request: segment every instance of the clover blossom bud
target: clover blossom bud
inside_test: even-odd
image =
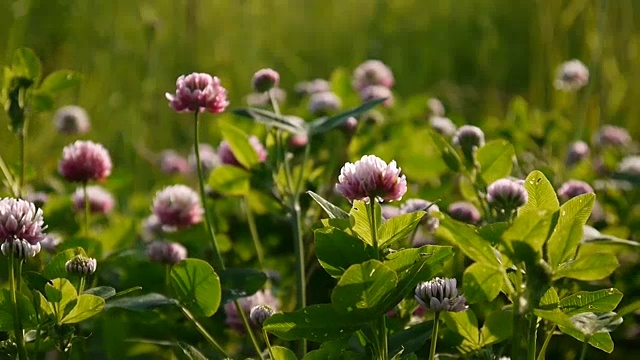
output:
[[[266,92],[273,88],[278,86],[280,78],[279,73],[274,70],[269,68],[265,68],[257,71],[254,75],[252,79],[252,86],[255,91],[260,93],[262,92]]]
[[[569,180],[560,187],[558,191],[558,195],[562,200],[566,201],[577,196],[588,193],[593,193],[594,191],[592,187],[587,183],[582,181],[576,180]]]
[[[274,314],[274,310],[270,306],[266,305],[256,305],[251,309],[250,314],[250,318],[253,323],[254,324],[262,328],[263,323],[270,317]]]
[[[479,211],[473,204],[468,202],[461,201],[459,202],[455,202],[450,204],[448,208],[448,212],[451,217],[456,220],[470,224],[475,224],[479,223],[481,219],[481,215]]]
[[[448,311],[451,312],[459,312],[466,311],[468,307],[464,295],[458,295],[457,282],[455,278],[441,278],[437,277],[429,281],[418,284],[415,290],[415,299],[428,310],[434,312]]]
[[[74,273],[83,276],[91,275],[95,272],[97,267],[97,263],[96,259],[87,257],[82,255],[76,255],[65,263],[65,267],[68,273]]]

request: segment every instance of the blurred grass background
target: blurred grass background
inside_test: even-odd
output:
[[[186,152],[191,142],[191,128],[186,117],[169,110],[163,93],[174,90],[176,76],[194,71],[208,72],[219,76],[230,93],[232,108],[244,106],[242,99],[249,92],[252,73],[263,66],[279,70],[283,88],[291,91],[296,82],[318,77],[328,78],[336,67],[350,71],[367,58],[378,58],[392,67],[397,84],[394,90],[402,97],[421,93],[442,98],[450,112],[472,124],[490,116],[502,120],[510,99],[521,94],[534,106],[549,111],[565,99],[552,88],[556,66],[568,59],[579,58],[591,68],[591,88],[589,92],[588,123],[616,123],[627,127],[636,135],[640,129],[636,117],[640,110],[640,62],[638,58],[640,50],[640,4],[635,0],[216,0],[154,0],[142,1],[120,0],[0,0],[0,49],[4,50],[0,66],[7,63],[16,47],[32,47],[43,60],[45,74],[62,67],[80,71],[85,77],[80,89],[59,99],[57,105],[78,104],[86,108],[92,119],[92,130],[87,137],[106,144],[120,170],[135,171],[136,186],[146,186],[143,173],[151,168],[134,150],[140,144],[155,151],[173,146]],[[31,121],[29,156],[31,166],[54,168],[62,147],[72,140],[55,136],[50,113]],[[0,154],[6,159],[16,159],[17,142],[4,124],[0,128]],[[0,123],[8,124],[3,112]]]

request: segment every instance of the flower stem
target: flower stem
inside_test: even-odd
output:
[[[181,305],[181,309],[183,313],[187,318],[205,338],[214,348],[226,358],[229,358],[229,356],[221,346],[217,342],[199,322],[195,318],[188,309],[182,306]]]
[[[82,294],[84,290],[86,280],[84,275],[80,277],[80,282],[78,291],[78,295],[80,295]]]
[[[18,197],[20,192],[16,189],[16,185],[15,180],[12,175],[11,172],[4,161],[0,155],[0,169],[2,172],[6,180],[10,190],[13,196]]]
[[[433,360],[435,359],[437,340],[439,328],[439,322],[440,312],[435,312],[434,317],[434,321],[433,328],[431,336],[431,343],[430,347],[429,360]]]
[[[531,314],[529,321],[528,347],[527,356],[527,360],[536,360],[537,336],[537,328],[538,324],[537,320],[537,316]]]
[[[18,186],[18,193],[21,197],[23,189],[25,180],[26,166],[26,118],[25,123],[23,128],[20,132],[19,136],[20,156],[20,174]]]
[[[384,360],[388,359],[388,347],[386,323],[386,315],[384,314],[377,320],[377,326],[378,328],[376,332],[379,338],[379,359]],[[376,206],[376,202],[375,198],[371,197],[369,202],[370,208],[370,224],[371,238],[375,254],[377,259],[381,259],[381,255],[379,249],[377,237],[377,227]]]
[[[586,336],[588,337],[585,337],[581,350],[580,360],[584,360],[585,358],[588,347],[589,346],[590,336]]]
[[[90,210],[88,194],[87,189],[87,184],[86,180],[83,184],[84,207],[84,234],[87,238],[89,236]]]
[[[275,359],[268,336],[268,334],[264,328],[262,330],[262,334],[266,345],[268,350],[269,355],[271,359]]]
[[[206,195],[204,183],[204,179],[199,148],[199,114],[196,110],[194,118],[195,121],[194,126],[194,150],[196,157],[197,170],[198,174],[199,189],[202,205],[204,209],[205,220],[204,224],[209,234],[214,254],[213,261],[213,265],[216,271],[223,271],[225,268],[222,256],[221,256],[212,224],[208,207],[206,203]]]
[[[27,360],[28,356],[26,351],[24,339],[22,323],[20,314],[19,305],[17,298],[17,280],[19,283],[21,274],[18,274],[18,278],[16,279],[16,264],[14,244],[12,243],[10,252],[9,263],[10,289],[12,300],[15,339],[18,348],[19,360]],[[18,263],[23,260],[18,259]]]
[[[248,195],[245,195],[243,200],[243,206],[245,209],[248,224],[251,235],[254,245],[260,268],[264,270],[264,251],[260,240],[259,235],[253,214],[250,207]]]
[[[261,360],[265,359],[263,358],[262,352],[255,336],[248,321],[247,317],[245,313],[238,300],[234,299],[234,304],[240,316],[244,326],[251,340],[255,350]]]
[[[544,360],[545,358],[546,350],[554,333],[556,325],[554,324],[547,334],[544,341],[539,353],[538,354],[537,360]]]

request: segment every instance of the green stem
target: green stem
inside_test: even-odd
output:
[[[377,320],[377,327],[378,327],[376,332],[379,338],[379,359],[384,360],[388,359],[388,346],[386,326],[386,315],[384,314]],[[369,203],[370,207],[370,227],[372,243],[374,248],[374,253],[376,254],[376,258],[380,260],[381,256],[379,249],[377,237],[377,229],[376,206],[376,201],[374,197],[370,197]]]
[[[240,316],[244,326],[251,340],[255,350],[261,360],[264,360],[260,347],[248,321],[247,317],[245,313],[238,300],[234,299],[234,304]]]
[[[371,197],[369,201],[370,209],[370,220],[369,218],[371,237],[373,246],[376,259],[380,259],[380,255],[378,246],[377,235],[377,228],[375,210],[376,200]]]
[[[544,360],[547,348],[554,333],[556,325],[554,324],[547,334],[544,341],[539,353],[538,354],[537,360]]]
[[[260,240],[255,221],[255,219],[251,210],[250,207],[248,195],[245,195],[243,201],[249,228],[254,245],[260,268],[264,270],[264,251]]]
[[[24,128],[23,128],[19,135],[20,157],[20,174],[18,186],[18,193],[20,197],[23,190],[25,180],[26,166],[26,118],[25,120]]]
[[[183,313],[192,323],[196,328],[214,348],[226,358],[229,358],[229,356],[221,346],[195,318],[185,307],[181,306],[181,309]]]
[[[296,261],[296,301],[296,308],[299,309],[306,307],[306,284],[304,250],[304,243],[301,219],[301,211],[298,196],[295,196],[290,210],[294,241],[294,249]],[[307,342],[303,339],[301,347],[302,347],[300,356],[306,354],[307,346]]]
[[[28,356],[26,351],[22,324],[17,297],[17,280],[19,283],[21,274],[18,274],[18,279],[16,279],[16,268],[14,242],[11,245],[9,260],[10,289],[12,298],[12,302],[14,325],[15,338],[18,349],[19,359],[22,360],[28,360]],[[18,259],[18,263],[23,260]]]
[[[87,184],[86,180],[83,184],[84,207],[84,233],[85,237],[88,237],[89,235],[90,212],[90,208],[88,195],[87,188]]]
[[[435,359],[437,340],[439,328],[439,322],[440,312],[435,312],[434,317],[434,321],[433,328],[431,336],[431,343],[430,347],[429,360],[433,360]]]
[[[537,316],[531,314],[529,322],[528,346],[527,356],[527,360],[536,360],[537,336],[537,327],[538,325]]]
[[[580,360],[584,360],[586,355],[587,350],[589,345],[590,337],[588,336],[586,336],[582,346],[581,351]]]
[[[202,205],[204,209],[205,220],[204,224],[209,234],[212,247],[214,253],[213,264],[215,270],[219,272],[225,270],[223,259],[218,246],[214,230],[212,224],[208,207],[206,203],[206,193],[204,183],[204,178],[201,161],[199,147],[199,114],[196,110],[194,118],[195,121],[194,126],[194,150],[196,157],[197,170],[198,174],[199,189]]]
[[[264,328],[262,330],[262,334],[266,345],[268,350],[269,355],[271,359],[275,359],[273,352],[268,336],[268,334]]]
[[[13,196],[18,197],[19,193],[16,187],[15,179],[13,177],[10,170],[9,169],[3,159],[1,155],[0,158],[0,169],[2,172],[6,180],[10,190]]]
[[[85,285],[86,279],[85,281],[85,276],[81,276],[80,278],[80,282],[78,292],[79,296],[80,295],[83,293]]]

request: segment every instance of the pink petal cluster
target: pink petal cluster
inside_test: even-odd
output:
[[[235,166],[242,167],[242,166],[234,155],[232,150],[229,144],[225,139],[220,144],[218,151],[218,155],[221,163],[223,164]],[[267,152],[266,150],[260,141],[256,136],[250,136],[248,140],[251,145],[254,149],[258,157],[259,162],[262,163],[266,161],[267,156]]]
[[[212,113],[220,113],[224,111],[229,104],[226,89],[222,87],[218,78],[205,73],[193,73],[188,75],[183,75],[178,78],[176,82],[176,90],[175,95],[168,93],[164,94],[169,101],[169,106],[178,112],[201,112],[208,111]]]
[[[273,296],[270,289],[266,289],[257,292],[253,295],[238,299],[240,305],[246,315],[249,315],[251,311],[255,306],[262,305],[268,306],[275,311],[278,311],[279,307],[279,302],[277,298]],[[225,324],[238,332],[245,332],[241,317],[234,303],[231,302],[224,305],[226,317]]]
[[[378,85],[390,88],[394,85],[394,77],[389,67],[379,60],[367,60],[356,68],[353,73],[352,84],[355,90],[361,91],[367,87],[375,85]]]
[[[105,189],[99,186],[87,186],[87,195],[90,213],[103,214],[107,214],[111,212],[115,205],[115,200],[111,193]],[[78,212],[83,212],[85,207],[85,199],[83,187],[78,187],[72,195],[72,199],[74,210]]]
[[[563,184],[558,190],[558,195],[562,200],[566,201],[570,199],[580,195],[594,192],[593,188],[587,183],[583,181],[577,180],[569,180]]]
[[[279,73],[274,70],[269,68],[257,70],[252,79],[252,86],[254,90],[259,93],[266,92],[271,89],[278,86],[280,78]]]
[[[77,182],[100,181],[105,179],[111,174],[112,164],[110,156],[107,150],[100,144],[95,143],[91,141],[81,141],[79,140],[67,146],[63,149],[62,158],[59,162],[59,172],[67,181]]]
[[[561,64],[557,71],[554,85],[557,89],[565,91],[576,91],[588,84],[589,78],[589,69],[580,61],[575,59]]]
[[[85,109],[79,106],[70,105],[68,106],[64,106],[58,109],[54,115],[54,124],[58,132],[66,135],[83,134],[89,131],[90,127],[90,122],[89,117]]]
[[[319,92],[311,94],[310,101],[309,99],[308,109],[310,113],[318,115],[325,115],[332,112],[339,110],[342,106],[342,101],[335,93],[328,91],[324,92]]]
[[[32,203],[26,200],[11,198],[2,198],[0,201],[0,243],[11,242],[18,240],[23,240],[32,245],[38,244],[47,236],[43,233],[46,228],[43,217],[43,212]]]
[[[372,85],[361,90],[360,93],[361,99],[363,103],[379,99],[386,99],[383,104],[384,106],[389,107],[393,105],[394,101],[392,92],[389,88],[381,85]]]
[[[151,261],[166,264],[174,264],[179,262],[187,258],[187,251],[185,247],[178,243],[172,242],[156,241],[152,241],[147,247],[147,255]]]
[[[170,175],[175,174],[186,174],[189,170],[189,164],[187,158],[179,154],[173,150],[164,150],[161,154],[159,164],[162,171],[163,172]]]
[[[596,135],[594,140],[596,144],[602,146],[606,146],[619,147],[626,146],[630,144],[632,140],[630,135],[628,131],[624,128],[612,125],[603,125],[600,130]]]
[[[401,175],[401,169],[397,167],[396,162],[392,161],[388,164],[381,159],[373,155],[366,155],[354,163],[346,163],[341,170],[336,186],[336,190],[351,202],[355,200],[361,200],[368,201],[372,198],[387,202],[400,200],[407,190],[407,184],[405,175]]]
[[[184,185],[173,185],[167,187],[162,190],[157,192],[153,201],[153,212],[162,224],[169,227],[186,228],[201,222],[203,218],[204,210],[201,205],[199,196],[194,190]]]

